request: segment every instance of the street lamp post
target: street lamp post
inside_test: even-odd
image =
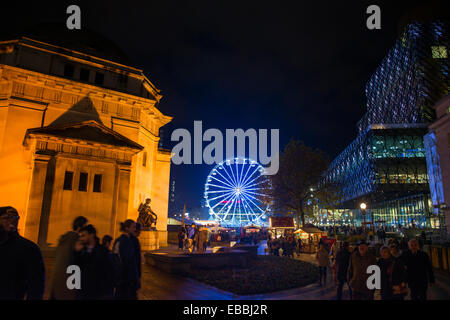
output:
[[[364,234],[366,234],[366,209],[367,207],[365,203],[364,202],[360,204],[360,206],[361,212],[363,216]]]

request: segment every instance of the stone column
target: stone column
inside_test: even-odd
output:
[[[42,247],[47,247],[47,240],[50,217],[51,206],[53,194],[53,190],[55,178],[56,158],[52,155],[48,161],[45,179],[45,182],[43,190],[42,206],[39,227],[38,240],[38,244]]]
[[[114,230],[113,234],[116,238],[120,233],[120,223],[127,219],[128,211],[128,204],[130,183],[130,179],[131,169],[129,165],[124,165],[118,164],[116,174],[116,181],[114,199],[113,212]]]
[[[36,243],[38,242],[39,231],[44,193],[48,164],[51,157],[47,155],[35,155],[31,180],[31,184],[25,221],[24,236],[28,239]]]

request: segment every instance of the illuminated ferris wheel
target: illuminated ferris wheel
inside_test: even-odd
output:
[[[266,213],[269,209],[268,206],[263,204],[261,200],[264,195],[260,193],[262,185],[266,180],[266,176],[262,175],[264,168],[255,161],[247,159],[237,159],[227,160],[215,166],[208,175],[205,185],[204,197],[211,217],[222,225],[231,227],[236,226],[254,224],[261,225],[265,223]]]

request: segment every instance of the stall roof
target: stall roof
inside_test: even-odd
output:
[[[306,233],[321,233],[325,232],[323,231],[318,228],[314,226],[303,226],[305,227],[301,227],[293,233],[300,233],[300,231],[302,231]]]
[[[247,225],[249,226],[245,226],[244,229],[254,229],[252,228],[257,229],[261,229],[261,227],[256,225]]]
[[[273,228],[285,228],[294,229],[294,219],[291,217],[270,217],[270,227]]]

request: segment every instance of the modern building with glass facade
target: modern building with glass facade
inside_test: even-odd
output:
[[[411,22],[406,27],[366,85],[367,112],[357,124],[358,136],[331,164],[325,176],[325,181],[339,183],[342,189],[343,201],[340,206],[343,210],[351,212],[352,224],[360,225],[362,218],[358,208],[361,202],[367,203],[368,220],[380,225],[400,227],[409,227],[413,226],[435,228],[442,227],[444,221],[431,204],[424,141],[423,137],[428,131],[427,126],[435,118],[433,106],[438,100],[449,92],[449,59],[448,55],[449,41],[449,21],[433,21],[431,22]]]

